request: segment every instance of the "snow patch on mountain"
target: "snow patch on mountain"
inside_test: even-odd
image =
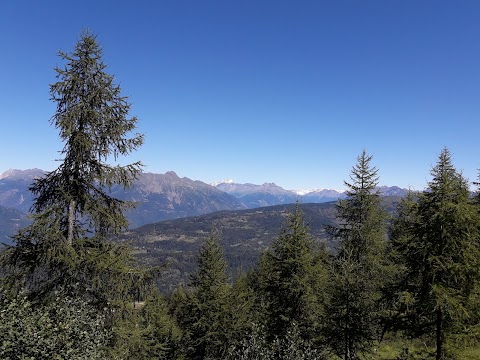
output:
[[[217,182],[213,182],[208,185],[210,185],[215,187],[222,184],[235,184],[235,181],[232,179],[224,179],[226,180],[222,180]]]

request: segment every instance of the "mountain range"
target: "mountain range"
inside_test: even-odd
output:
[[[324,203],[346,198],[345,191],[329,189],[293,190],[286,190],[279,186],[273,183],[265,183],[261,185],[247,183],[243,184],[234,183],[233,179],[212,184],[212,185],[225,192],[241,200],[248,208],[252,208],[285,204],[289,204],[298,201],[302,203]],[[390,187],[386,186],[382,186],[377,189],[381,196],[398,196],[402,197],[406,195],[409,190],[394,186]]]
[[[335,241],[327,236],[324,226],[336,224],[335,202],[347,196],[341,191],[323,189],[304,191],[286,190],[272,183],[257,184],[239,184],[229,181],[212,185],[179,176],[171,171],[164,174],[141,173],[133,187],[125,190],[121,185],[111,188],[111,195],[138,204],[135,208],[125,213],[131,225],[129,230],[119,236],[117,240],[131,243],[137,258],[147,265],[167,265],[162,275],[161,289],[169,290],[181,282],[186,282],[195,265],[194,260],[199,248],[212,229],[220,230],[225,255],[233,275],[240,269],[247,270],[257,262],[260,252],[268,247],[277,236],[289,213],[294,210],[295,202],[299,202],[312,236],[319,243],[324,243],[328,248],[335,249]],[[30,222],[27,215],[34,199],[28,189],[35,178],[43,176],[45,172],[38,169],[27,170],[10,170],[0,175],[0,242],[11,243],[10,236]],[[381,187],[377,189],[384,197],[384,204],[391,212],[394,205],[407,191],[397,187]]]
[[[132,229],[147,224],[161,221],[202,215],[225,210],[231,211],[295,203],[298,199],[299,203],[321,203],[338,200],[345,197],[344,193],[334,190],[323,189],[306,191],[302,192],[284,189],[273,183],[265,183],[261,185],[249,184],[238,184],[231,181],[223,182],[213,185],[184,177],[180,178],[175,172],[171,171],[164,174],[142,173],[131,188],[125,189],[121,186],[116,186],[111,189],[111,195],[121,199],[134,202],[136,207],[125,212]],[[45,172],[39,169],[17,170],[12,169],[0,174],[0,222],[6,224],[13,221],[8,219],[17,219],[15,225],[2,227],[1,236],[7,237],[17,227],[28,222],[26,216],[33,202],[33,197],[28,189],[34,179],[43,176]],[[407,190],[396,187],[382,187],[378,190],[385,196],[403,196]]]

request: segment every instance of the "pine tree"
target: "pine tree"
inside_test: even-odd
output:
[[[202,247],[197,257],[197,270],[191,277],[191,291],[187,293],[183,303],[177,304],[176,314],[179,325],[183,332],[182,344],[187,358],[192,359],[223,358],[229,346],[229,331],[231,324],[229,324],[228,304],[230,289],[228,285],[227,266],[222,249],[218,243],[220,236],[217,231],[213,231]]]
[[[121,293],[128,293],[128,286],[138,281],[131,267],[132,258],[125,247],[106,241],[107,234],[117,233],[128,225],[122,211],[129,205],[110,196],[107,190],[114,184],[131,185],[141,168],[140,162],[124,166],[110,164],[120,156],[127,155],[142,144],[144,136],[134,133],[137,118],[128,116],[131,107],[126,97],[122,96],[120,87],[114,84],[114,77],[105,72],[106,67],[102,59],[102,50],[94,35],[87,31],[81,35],[72,53],[59,52],[60,57],[67,62],[63,68],[55,68],[58,81],[50,86],[51,100],[56,103],[56,112],[51,119],[51,124],[57,128],[64,146],[60,153],[62,157],[60,166],[34,182],[30,189],[36,197],[32,209],[34,223],[18,232],[14,239],[18,245],[8,251],[8,262],[20,278],[26,275],[26,285],[31,294],[43,296],[61,288],[80,293],[89,293],[107,300],[107,294],[114,287],[122,286]],[[127,277],[121,282],[108,281],[114,274],[121,272]]]
[[[478,213],[471,201],[468,184],[464,177],[454,169],[449,150],[445,148],[441,153],[437,163],[431,172],[432,178],[427,189],[419,197],[417,206],[410,209],[409,216],[400,217],[397,222],[403,222],[402,233],[393,234],[392,242],[405,267],[404,275],[400,283],[404,301],[400,303],[401,316],[407,320],[408,328],[416,334],[435,334],[436,350],[436,359],[445,359],[446,335],[455,330],[455,325],[466,324],[472,314],[470,303],[473,296],[478,296],[474,290],[478,287],[480,271],[479,222]]]
[[[37,213],[52,211],[51,216],[59,219],[61,231],[67,242],[72,245],[73,239],[83,235],[86,229],[95,231],[96,236],[103,236],[111,232],[117,232],[128,225],[122,211],[125,203],[108,195],[105,189],[115,184],[130,185],[142,167],[139,162],[125,166],[112,166],[107,162],[129,154],[143,143],[143,136],[138,134],[128,137],[129,133],[135,130],[137,119],[127,117],[131,107],[126,97],[122,96],[120,87],[114,83],[114,77],[104,71],[106,67],[102,59],[103,54],[100,46],[92,34],[85,32],[71,54],[60,52],[62,59],[67,61],[65,68],[56,68],[58,81],[50,87],[51,98],[57,105],[57,110],[50,122],[60,131],[60,138],[66,143],[62,151],[63,159],[59,167],[34,183],[31,189],[36,198],[32,209]]]
[[[416,249],[410,248],[415,231],[414,229],[420,222],[418,215],[418,194],[414,192],[409,191],[396,207],[396,212],[389,230],[389,240],[387,252],[389,260],[392,265],[392,276],[382,290],[385,301],[388,304],[386,313],[384,317],[384,331],[391,330],[396,331],[404,329],[409,329],[410,334],[414,334],[415,324],[419,318],[398,310],[403,307],[411,305],[411,299],[407,290],[408,282],[404,282],[408,271],[408,262],[415,259],[409,257],[414,256]]]
[[[256,288],[259,306],[264,308],[264,320],[269,339],[284,338],[295,325],[302,339],[309,341],[318,341],[320,332],[324,301],[323,292],[327,278],[326,261],[326,252],[322,251],[316,247],[303,218],[303,214],[297,202],[295,210],[289,217],[286,225],[282,228],[279,236],[272,244],[271,249],[262,256],[256,278]]]
[[[177,359],[179,355],[180,339],[181,334],[180,330],[168,312],[167,304],[164,298],[158,293],[154,293],[146,299],[145,304],[137,304],[136,308],[126,317],[116,323],[114,328],[115,334],[115,341],[111,349],[109,358],[116,359],[141,360],[160,359]]]
[[[380,204],[380,198],[377,190],[378,180],[377,169],[369,164],[373,156],[368,156],[364,150],[357,159],[357,163],[353,168],[350,176],[351,183],[345,181],[347,198],[337,205],[337,216],[340,220],[339,226],[327,228],[331,235],[340,241],[338,251],[333,264],[331,275],[331,284],[329,291],[330,300],[326,312],[327,316],[326,331],[327,338],[335,353],[347,360],[358,359],[358,354],[370,350],[374,340],[378,339],[380,331],[380,292],[385,274],[386,215]]]

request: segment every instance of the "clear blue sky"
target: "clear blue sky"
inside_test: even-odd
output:
[[[57,165],[58,152],[62,147],[55,129],[48,124],[56,105],[49,100],[49,84],[55,81],[54,65],[63,65],[56,51],[71,51],[82,29],[90,28],[103,46],[107,71],[114,75],[133,104],[132,114],[139,117],[139,130],[146,135],[145,145],[131,159],[144,161],[148,172],[176,171],[178,175],[209,182],[229,178],[242,182],[274,182],[287,189],[314,188],[341,188],[362,149],[373,155],[373,163],[379,168],[380,184],[422,189],[430,177],[429,172],[442,148],[446,146],[453,152],[455,166],[473,182],[480,166],[480,1],[377,0],[323,1],[242,0],[94,1],[5,0],[0,2],[0,114],[2,126],[0,172],[12,168],[26,169],[36,167],[52,171]]]

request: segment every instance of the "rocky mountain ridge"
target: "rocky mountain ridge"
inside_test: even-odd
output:
[[[288,204],[298,201],[302,203],[321,203],[338,200],[344,197],[343,193],[333,190],[320,190],[309,192],[301,196],[293,191],[284,189],[273,183],[265,183],[261,185],[251,184],[237,184],[232,181],[223,182],[213,186],[200,181],[178,176],[175,172],[171,171],[164,174],[146,173],[141,173],[133,187],[125,190],[122,186],[116,186],[111,189],[111,195],[120,199],[134,202],[137,206],[126,213],[131,229],[147,224],[161,221],[202,215],[224,210],[238,210]],[[19,170],[11,169],[0,175],[0,206],[17,211],[20,216],[11,217],[17,219],[26,216],[33,202],[33,196],[28,189],[36,177],[40,177],[46,173],[41,169]],[[406,190],[395,187],[381,187],[380,192],[387,195],[401,196]],[[10,216],[7,211],[4,217]]]
[[[232,180],[215,183],[217,188],[239,199],[249,208],[268,206],[293,203],[297,200],[302,203],[321,203],[335,201],[346,198],[346,191],[330,189],[314,189],[302,191],[284,189],[273,183],[266,183],[259,185],[247,183],[243,184],[236,183]],[[409,191],[396,186],[389,187],[387,186],[382,186],[377,188],[381,196],[397,196],[404,197]]]

